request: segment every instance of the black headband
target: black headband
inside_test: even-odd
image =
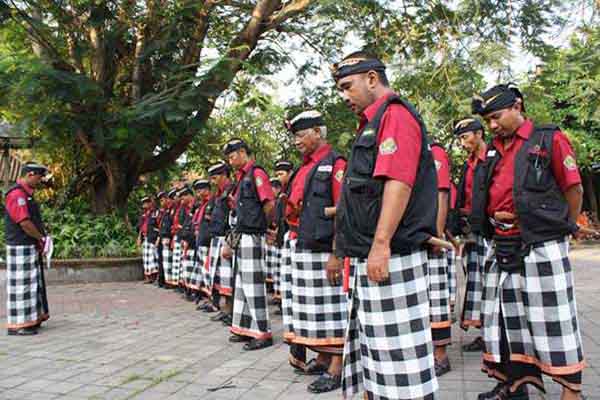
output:
[[[180,197],[186,195],[192,195],[195,193],[187,186],[186,186],[179,190],[178,194]]]
[[[333,78],[337,81],[347,76],[363,73],[373,70],[379,72],[384,72],[386,68],[382,62],[376,59],[359,57],[355,58],[350,58],[335,64],[331,67]]]
[[[454,123],[453,132],[455,136],[459,136],[466,132],[475,132],[480,130],[482,131],[484,130],[483,126],[479,120],[471,117],[467,117],[457,121]]]
[[[31,172],[42,176],[47,174],[49,169],[45,166],[39,164],[31,163],[27,163],[22,166],[21,170],[22,174],[26,174]]]
[[[157,198],[160,199],[167,196],[167,193],[163,191],[162,191],[157,194]]]
[[[284,171],[288,172],[293,170],[293,165],[292,163],[288,161],[283,160],[276,163],[275,166],[274,170],[277,171]]]
[[[296,132],[311,128],[325,126],[324,120],[321,115],[317,117],[311,117],[301,118],[296,120],[292,122],[286,121],[286,128],[293,134],[297,133]]]
[[[168,194],[167,194],[170,199],[174,199],[177,195],[178,192],[177,189],[173,189],[169,191]]]
[[[205,189],[210,187],[210,182],[207,180],[203,179],[199,179],[193,182],[193,188],[197,190]]]
[[[209,176],[223,175],[227,174],[229,169],[228,165],[222,162],[213,165],[208,168],[208,172]]]
[[[248,151],[249,149],[248,145],[241,139],[236,139],[229,141],[223,148],[223,152],[226,156],[231,153],[238,150],[242,149],[242,148]]]
[[[153,200],[150,197],[146,196],[147,197],[143,197],[141,200],[142,203],[150,202]]]
[[[513,106],[518,99],[523,100],[523,96],[517,87],[511,84],[502,84],[493,87],[479,95],[475,95],[472,100],[472,112],[475,114],[484,115]],[[522,102],[523,108],[524,112],[524,104]]]

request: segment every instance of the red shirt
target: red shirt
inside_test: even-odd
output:
[[[199,206],[196,210],[192,218],[192,226],[193,224],[195,234],[198,234],[199,229],[202,221],[204,217],[205,210],[209,202],[212,198],[212,196],[208,196],[204,201],[203,199],[201,203]]]
[[[298,226],[299,222],[298,217],[293,210],[298,209],[303,198],[306,179],[312,169],[332,150],[332,146],[328,144],[324,144],[311,154],[304,156],[302,165],[297,171],[291,184],[289,196],[286,209],[286,216],[288,224]],[[336,205],[340,196],[344,173],[347,162],[343,159],[338,159],[334,164],[331,172],[332,176],[331,185],[333,201]]]
[[[421,132],[419,124],[406,108],[399,104],[391,104],[384,113],[380,122],[379,132],[377,132],[377,144],[379,149],[373,176],[396,180],[404,183],[412,187],[415,181],[421,150]],[[381,97],[364,110],[359,129],[359,133],[365,125],[374,118],[380,106],[394,93],[390,91],[389,93]]]
[[[531,120],[526,120],[517,130],[512,143],[505,147],[501,138],[496,136],[493,140],[494,146],[501,156],[493,172],[489,193],[487,213],[492,218],[495,212],[503,211],[515,214],[513,195],[515,157],[523,144],[529,137],[535,127]],[[575,162],[575,156],[569,141],[564,133],[557,131],[553,137],[551,166],[553,175],[559,187],[564,192],[572,186],[581,183],[581,178]],[[508,233],[497,230],[500,235]],[[511,230],[510,234],[517,233]]]
[[[431,147],[432,154],[436,168],[438,184],[438,190],[443,190],[448,191],[450,188],[450,171],[449,158],[445,150],[441,146],[436,145]]]
[[[267,201],[274,200],[274,192],[270,182],[270,180],[265,171],[257,167],[254,171],[254,179],[258,197],[261,203],[265,203]],[[244,178],[246,174],[251,168],[255,164],[255,160],[249,160],[240,170],[236,171],[236,178],[238,183]],[[232,197],[237,198],[239,190],[239,184],[238,184]]]
[[[472,202],[473,184],[474,172],[476,167],[480,161],[485,161],[486,157],[487,150],[487,146],[483,144],[477,156],[470,155],[467,161],[467,167],[465,179],[464,194],[464,204],[463,209],[466,213],[470,214],[472,210]]]
[[[18,188],[11,191],[6,197],[6,202],[5,207],[9,216],[14,223],[18,224],[30,218],[28,207],[28,198],[33,195],[33,188],[29,187],[26,183],[21,180],[17,180],[17,183],[21,185],[24,189]]]
[[[152,209],[149,209],[145,211],[142,216],[142,224],[140,229],[141,233],[145,236],[147,236],[148,226],[150,216],[153,211]]]
[[[453,209],[456,207],[457,190],[456,186],[452,181],[450,184],[450,208]]]

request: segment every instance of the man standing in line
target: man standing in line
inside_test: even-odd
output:
[[[157,213],[157,217],[155,221],[155,225],[154,229],[155,233],[155,245],[157,256],[158,272],[157,274],[156,285],[161,288],[164,288],[165,282],[165,276],[162,253],[163,253],[163,250],[161,238],[161,229],[162,221],[167,211],[167,204],[168,200],[167,193],[163,191],[161,191],[157,194],[157,198],[159,202],[159,208]]]
[[[172,239],[173,241],[172,230],[173,222],[177,205],[176,204],[177,189],[174,188],[168,192],[165,207],[166,205],[165,213],[161,221],[160,234],[160,238],[162,245],[162,258],[165,280],[164,289],[173,289],[173,262]]]
[[[471,218],[474,189],[474,176],[485,160],[487,148],[484,139],[484,129],[480,121],[472,117],[466,117],[454,123],[454,135],[459,138],[462,146],[468,153],[468,157],[463,167],[457,191],[456,209],[458,213],[456,223],[451,226],[451,233],[455,236],[462,236],[464,244],[463,255],[466,265],[467,274],[466,279],[466,285],[460,325],[465,331],[470,328],[481,329],[481,300],[483,291],[484,259],[487,248],[487,242],[481,233],[481,221]],[[468,352],[481,352],[484,348],[482,336],[478,336],[473,342],[462,346],[462,350]]]
[[[214,277],[213,281],[218,280],[219,284],[218,290],[220,295],[225,297],[225,302],[219,313],[211,318],[212,321],[220,321],[227,326],[231,326],[233,309],[233,272],[230,258],[226,258],[221,255],[222,250],[225,246],[225,239],[230,230],[229,220],[230,210],[228,199],[232,186],[229,176],[229,166],[225,163],[221,161],[212,165],[207,169],[214,192],[213,196],[214,202],[208,227],[211,238],[209,250],[209,267]]]
[[[300,373],[319,376],[307,389],[314,393],[323,393],[338,389],[341,384],[342,358],[347,318],[347,300],[343,290],[340,271],[328,274],[328,264],[342,264],[333,253],[334,223],[337,202],[340,195],[346,162],[327,142],[327,130],[321,114],[315,111],[306,111],[295,117],[290,123],[289,130],[293,134],[295,146],[303,157],[303,162],[290,181],[288,206],[299,210],[299,222],[297,231],[293,233],[297,240],[295,248],[291,255],[291,291],[285,293],[286,297],[291,294],[292,316],[292,332],[285,332],[286,338],[292,344],[307,346],[318,354],[317,358],[310,361]]]
[[[545,373],[562,386],[561,400],[576,400],[581,398],[582,372],[586,365],[584,357],[578,320],[572,270],[569,258],[569,236],[578,232],[577,218],[581,210],[583,191],[574,153],[567,136],[555,125],[538,125],[524,115],[525,109],[523,97],[517,88],[509,84],[496,86],[473,98],[473,112],[482,116],[494,136],[486,154],[485,164],[475,178],[475,186],[483,189],[474,192],[472,217],[481,221],[484,235],[492,240],[486,257],[483,301],[484,371],[501,382],[493,389],[479,395],[478,400],[528,400],[525,384],[530,384],[544,391],[541,374]]]
[[[138,235],[137,244],[142,247],[142,254],[144,273],[144,283],[149,284],[154,283],[158,269],[156,257],[156,246],[155,248],[156,235],[154,229],[157,215],[152,197],[147,196],[141,199],[143,212],[138,225],[139,234]]]
[[[414,108],[390,89],[384,65],[379,59],[364,52],[357,52],[348,56],[332,68],[338,90],[346,103],[361,120],[346,171],[340,202],[337,207],[335,249],[337,256],[351,258],[345,273],[351,274],[348,286],[350,291],[349,320],[344,351],[344,370],[342,376],[342,390],[347,399],[363,391],[365,399],[434,399],[439,386],[435,373],[429,309],[427,271],[427,243],[436,233],[437,201],[437,183],[436,172],[424,123]]]
[[[428,250],[428,273],[429,287],[430,315],[432,334],[434,347],[435,369],[438,377],[450,372],[451,368],[446,348],[451,342],[451,333],[450,294],[448,276],[448,260],[445,251],[431,246]],[[449,195],[450,189],[450,162],[447,153],[440,144],[435,143],[430,146],[437,174],[438,203],[438,210],[436,224],[438,237],[445,237],[446,223],[450,201]]]
[[[232,250],[228,245],[224,250],[226,254],[233,252],[235,288],[231,342],[249,342],[244,345],[244,350],[256,350],[271,346],[273,344],[267,305],[266,290],[264,275],[264,251],[265,235],[274,206],[274,194],[267,174],[262,168],[256,165],[254,160],[250,158],[251,153],[247,144],[242,139],[233,139],[224,146],[224,153],[231,167],[236,171],[236,186],[230,198],[231,206],[235,213],[234,231],[239,237],[239,242]]]
[[[5,231],[7,275],[7,331],[8,335],[24,336],[37,334],[42,322],[49,319],[49,310],[42,261],[42,257],[50,240],[45,230],[39,206],[33,196],[35,189],[39,187],[48,171],[47,167],[32,162],[28,162],[22,166],[20,177],[15,185],[7,191],[5,201]]]

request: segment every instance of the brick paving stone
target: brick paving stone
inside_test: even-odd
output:
[[[0,399],[119,400],[129,398],[147,400],[161,399],[242,400],[341,400],[341,391],[318,395],[309,394],[305,387],[316,378],[296,375],[287,362],[288,346],[282,343],[280,317],[273,316],[274,346],[257,352],[243,352],[241,345],[228,343],[229,332],[225,327],[208,319],[211,315],[195,311],[195,305],[185,301],[176,293],[135,282],[84,285],[49,286],[51,318],[38,335],[33,337],[9,337],[0,333]],[[590,400],[600,400],[600,301],[600,285],[596,284],[597,271],[600,267],[600,248],[581,248],[572,252],[579,316],[587,361],[590,367],[584,371],[584,391]],[[460,347],[474,338],[477,333],[472,331],[466,333],[453,325],[453,345],[448,349],[453,371],[440,379],[440,400],[475,400],[480,391],[493,387],[495,383],[480,372],[480,355],[460,352]],[[547,400],[559,400],[560,387],[546,378]],[[0,319],[5,320],[5,287],[3,282],[0,291]],[[235,387],[212,392],[208,390],[229,382]],[[533,394],[531,400],[542,400],[541,396]]]

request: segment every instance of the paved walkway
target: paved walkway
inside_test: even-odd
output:
[[[59,399],[66,400],[97,399],[186,399],[302,400],[317,399],[322,400],[341,399],[340,391],[324,395],[310,395],[305,389],[311,378],[296,376],[287,364],[287,346],[281,342],[281,323],[278,317],[273,322],[277,344],[269,349],[253,352],[244,352],[241,345],[227,343],[228,332],[220,323],[210,322],[206,314],[195,311],[195,305],[182,300],[178,294],[139,283],[115,283],[95,285],[53,286],[49,288],[51,319],[36,337],[10,337],[0,334],[0,399]],[[600,247],[575,250],[573,256],[576,273],[578,304],[589,368],[584,372],[585,390],[589,399],[600,400],[600,271]],[[461,354],[459,345],[473,339],[454,329],[455,344],[449,348],[453,371],[441,379],[440,400],[476,400],[478,392],[493,386],[492,382],[479,372],[480,357],[473,354]],[[5,320],[5,285],[0,281],[0,319]],[[548,399],[559,399],[559,386],[547,381]],[[208,390],[228,382],[234,387],[215,391]]]

